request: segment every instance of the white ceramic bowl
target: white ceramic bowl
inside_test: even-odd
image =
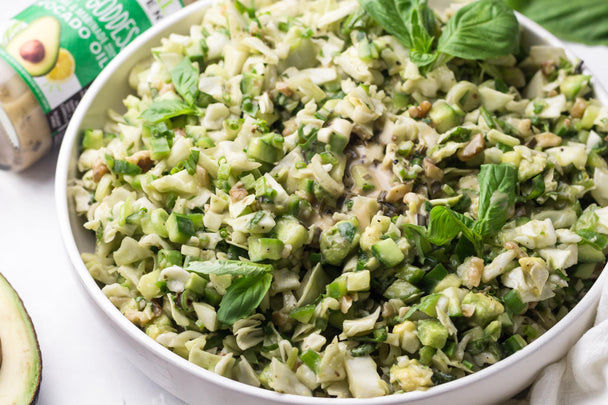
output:
[[[73,116],[62,144],[56,174],[56,203],[63,240],[78,277],[108,326],[116,330],[116,337],[112,344],[120,347],[125,356],[148,377],[181,399],[192,404],[202,403],[275,404],[352,405],[425,404],[449,403],[451,405],[496,403],[511,397],[529,385],[542,368],[562,357],[592,323],[601,289],[608,276],[605,271],[578,305],[550,330],[528,346],[496,364],[469,376],[437,386],[425,392],[414,392],[365,400],[312,398],[287,395],[249,386],[214,374],[191,363],[158,344],[124,317],[107,299],[88,272],[80,256],[80,252],[93,252],[95,240],[94,235],[82,227],[82,219],[75,214],[73,203],[67,196],[68,181],[76,178],[80,136],[84,128],[102,127],[107,118],[107,109],[111,107],[119,111],[123,108],[121,101],[130,91],[127,81],[130,69],[138,62],[148,57],[150,48],[159,44],[161,38],[171,33],[187,33],[190,25],[200,22],[204,11],[212,2],[202,0],[197,3],[168,18],[142,35],[118,55],[99,76],[87,92]],[[524,17],[518,16],[526,34],[524,43],[563,46],[558,40],[536,24]],[[596,97],[608,104],[608,96],[595,81]]]

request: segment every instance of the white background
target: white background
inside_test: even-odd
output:
[[[0,172],[0,270],[14,286],[23,300],[35,325],[43,357],[43,376],[38,405],[100,404],[157,405],[182,405],[183,403],[153,383],[123,358],[113,344],[113,331],[106,328],[78,281],[63,247],[55,214],[54,193],[54,174],[58,148],[33,167],[19,174]],[[608,88],[608,48],[574,45],[570,48],[587,63],[601,83]],[[0,24],[33,2],[33,0],[0,0]]]

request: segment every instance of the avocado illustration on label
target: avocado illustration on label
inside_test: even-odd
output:
[[[10,40],[6,47],[6,51],[21,64],[30,75],[34,77],[45,75],[51,71],[55,65],[59,55],[61,26],[59,22],[56,18],[49,16],[44,16],[33,21]]]
[[[35,331],[30,318],[18,295],[5,278],[0,274],[0,404],[29,405],[35,403],[40,385],[42,366],[40,351]]]

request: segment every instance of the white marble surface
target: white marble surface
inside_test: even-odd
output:
[[[9,280],[20,294],[34,322],[43,355],[43,379],[38,403],[42,405],[103,404],[152,405],[182,405],[183,403],[156,385],[125,360],[112,344],[113,332],[105,328],[77,280],[62,244],[55,215],[54,192],[54,173],[57,154],[57,149],[35,166],[19,174],[0,172],[0,270]],[[572,50],[583,59],[604,85],[608,88],[608,48],[573,45]],[[17,13],[34,0],[13,1],[1,0],[0,24]]]

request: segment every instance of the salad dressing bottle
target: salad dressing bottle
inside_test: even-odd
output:
[[[106,65],[126,46],[139,35],[166,16],[181,9],[196,0],[39,0],[10,20],[0,32],[0,170],[20,171],[32,165],[49,151],[54,143],[58,143],[76,107],[91,83]]]

